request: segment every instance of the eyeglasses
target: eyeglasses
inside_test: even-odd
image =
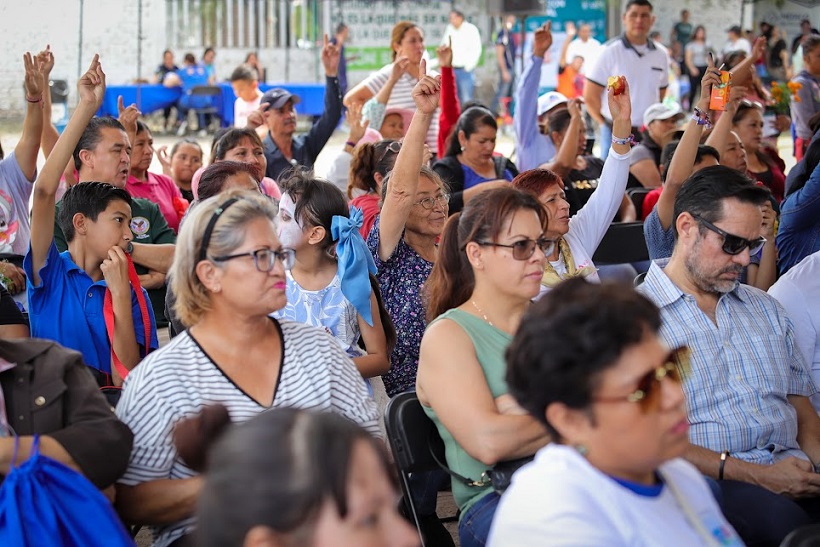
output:
[[[444,208],[449,204],[450,195],[445,193],[437,196],[424,198],[420,200],[415,203],[417,205],[421,205],[424,209],[428,210],[432,210],[437,202]]]
[[[748,246],[750,255],[755,255],[761,250],[767,241],[764,237],[760,237],[753,240],[749,240],[729,233],[719,228],[697,215],[692,215],[695,219],[707,228],[712,231],[723,237],[723,242],[722,249],[725,253],[733,256],[741,253]]]
[[[384,150],[379,157],[378,161],[376,163],[377,165],[381,163],[384,159],[388,153],[392,153],[397,154],[401,151],[402,141],[392,141],[386,146]]]
[[[503,244],[492,242],[477,241],[478,245],[511,248],[512,250],[512,255],[515,260],[529,260],[533,255],[537,245],[547,257],[554,251],[555,245],[555,240],[544,238],[543,237],[536,240],[529,239],[525,239],[509,244]]]
[[[622,402],[639,403],[643,412],[658,408],[660,397],[660,389],[662,380],[667,378],[678,384],[682,383],[683,379],[687,376],[690,368],[690,351],[688,347],[682,346],[671,351],[660,366],[647,372],[639,381],[635,390],[627,395],[617,396],[593,397],[593,401],[600,403],[618,403]]]
[[[270,272],[273,268],[276,260],[279,259],[286,270],[292,269],[295,261],[295,250],[291,248],[283,248],[278,251],[266,248],[262,248],[251,252],[222,256],[212,257],[211,260],[221,262],[249,256],[253,258],[254,264],[257,270],[263,273]]]

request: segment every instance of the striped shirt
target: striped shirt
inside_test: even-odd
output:
[[[253,399],[227,377],[186,330],[166,346],[148,356],[127,378],[121,399],[117,407],[117,416],[134,431],[134,445],[128,469],[119,482],[130,486],[161,479],[186,479],[197,475],[178,458],[172,439],[173,426],[180,420],[194,415],[206,405],[220,403],[226,406],[234,423],[244,422],[268,409]],[[279,321],[278,325],[284,344],[279,380],[274,395],[272,407],[290,407],[330,411],[346,416],[375,435],[379,435],[376,406],[354,364],[331,336],[319,329],[291,321]],[[164,547],[192,530],[195,518],[191,517],[168,525],[153,527],[155,546]]]
[[[419,80],[404,72],[395,84],[387,103],[386,108],[400,108],[416,111],[416,105],[412,98],[412,90]],[[370,75],[363,83],[374,95],[378,93],[388,81],[392,72],[393,64],[388,64]],[[436,109],[432,120],[425,141],[433,153],[437,155],[437,144],[439,129],[439,122],[440,108]],[[438,73],[434,71],[428,71],[428,75],[436,77]],[[405,133],[409,127],[404,127]]]
[[[662,270],[663,265],[653,261],[644,283],[637,289],[660,307],[662,320],[661,337],[670,348],[686,344],[692,349],[692,372],[683,385],[687,405],[691,443],[718,452],[729,450],[731,456],[751,463],[768,465],[792,456],[809,459],[800,449],[797,440],[798,429],[796,412],[787,399],[788,395],[810,396],[817,390],[804,359],[795,346],[794,327],[781,305],[765,292],[743,284],[720,297],[716,310],[716,324],[700,310],[694,297],[681,291]]]

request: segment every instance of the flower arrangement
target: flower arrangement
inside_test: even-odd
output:
[[[789,115],[790,111],[790,100],[792,99],[796,102],[801,102],[797,92],[802,88],[802,84],[791,81],[785,84],[774,81],[771,84],[771,94],[773,103],[771,106],[777,114]]]

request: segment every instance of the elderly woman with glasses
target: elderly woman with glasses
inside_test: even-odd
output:
[[[620,207],[629,176],[631,113],[630,89],[628,82],[624,91],[616,95],[613,89],[608,89],[608,104],[613,117],[612,148],[602,168],[597,187],[583,207],[572,217],[561,177],[553,171],[541,168],[523,172],[512,181],[513,186],[534,194],[547,210],[549,214],[548,236],[558,241],[548,255],[542,282],[542,294],[566,279],[577,277],[583,277],[595,282],[600,282],[597,269],[592,261],[592,257]]]
[[[485,479],[484,471],[500,462],[530,456],[550,440],[542,425],[524,413],[510,398],[505,380],[504,353],[532,299],[538,294],[546,260],[555,243],[545,235],[547,228],[547,212],[532,194],[508,187],[485,191],[468,202],[462,212],[450,217],[442,237],[440,256],[425,287],[427,295],[427,318],[432,321],[422,340],[416,389],[421,405],[436,425],[445,445],[447,466],[453,472],[452,491],[461,512],[459,527],[460,544],[464,547],[484,545],[499,495]]]
[[[529,309],[507,352],[507,383],[515,400],[551,433],[553,443],[539,450],[533,462],[518,470],[498,509],[490,536],[489,545],[541,546],[546,538],[555,545],[737,545],[743,543],[723,516],[703,476],[681,457],[688,444],[688,425],[681,382],[687,363],[687,348],[665,348],[658,335],[661,322],[659,311],[650,301],[627,287],[609,284],[597,285],[575,278],[560,285]]]
[[[224,404],[234,422],[245,421],[267,409],[284,406],[329,411],[343,415],[378,435],[376,407],[352,361],[331,335],[308,325],[268,317],[286,304],[286,270],[294,265],[295,252],[281,245],[276,234],[276,208],[272,201],[256,192],[234,189],[201,202],[186,219],[179,235],[171,273],[176,312],[188,329],[152,355],[127,378],[116,415],[135,433],[134,448],[128,468],[117,487],[118,510],[127,522],[152,525],[156,545],[165,546],[178,541],[194,527],[194,506],[202,486],[202,478],[183,463],[172,443],[174,424],[209,404]]]
[[[397,336],[397,342],[391,354],[391,369],[382,377],[389,397],[413,389],[415,385],[419,346],[426,326],[420,290],[427,279],[438,256],[438,240],[448,216],[449,195],[439,176],[423,164],[425,135],[439,105],[440,79],[425,75],[425,64],[422,60],[421,69],[422,78],[412,91],[417,109],[411,123],[405,140],[396,158],[392,174],[382,182],[382,208],[367,238],[367,244],[374,258],[377,269],[376,277],[384,299],[384,305],[393,321]]]

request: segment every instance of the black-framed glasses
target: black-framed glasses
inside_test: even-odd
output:
[[[604,403],[619,403],[626,402],[639,404],[643,412],[658,409],[661,393],[661,382],[665,379],[669,379],[680,385],[688,374],[690,369],[690,349],[686,346],[680,346],[669,353],[661,365],[647,372],[639,381],[635,390],[628,394],[620,396],[603,396],[593,397],[593,402]]]
[[[257,270],[263,273],[271,272],[277,259],[281,261],[286,270],[292,269],[295,261],[295,250],[291,248],[283,248],[278,251],[266,248],[262,248],[254,251],[230,255],[211,257],[212,261],[222,262],[249,256],[253,258],[254,264]]]
[[[767,241],[763,236],[759,237],[753,240],[751,240],[735,235],[729,233],[719,228],[697,215],[692,215],[696,220],[708,229],[723,237],[722,251],[733,256],[741,253],[748,246],[750,255],[755,255],[761,250]]]
[[[450,194],[444,193],[436,196],[432,196],[424,198],[420,200],[415,203],[417,205],[421,205],[424,209],[428,210],[432,210],[435,206],[436,203],[439,203],[443,208],[448,206],[450,198]]]
[[[475,242],[483,246],[503,247],[512,249],[512,255],[515,260],[529,260],[533,255],[537,246],[541,249],[545,256],[549,256],[554,251],[555,245],[555,240],[542,237],[536,240],[530,239],[525,239],[517,241],[511,244],[504,244],[492,242],[479,241]]]
[[[392,153],[397,154],[401,151],[402,141],[398,140],[394,140],[385,146],[384,151],[380,155],[378,160],[376,163],[377,165],[381,163],[384,159],[388,153]]]

